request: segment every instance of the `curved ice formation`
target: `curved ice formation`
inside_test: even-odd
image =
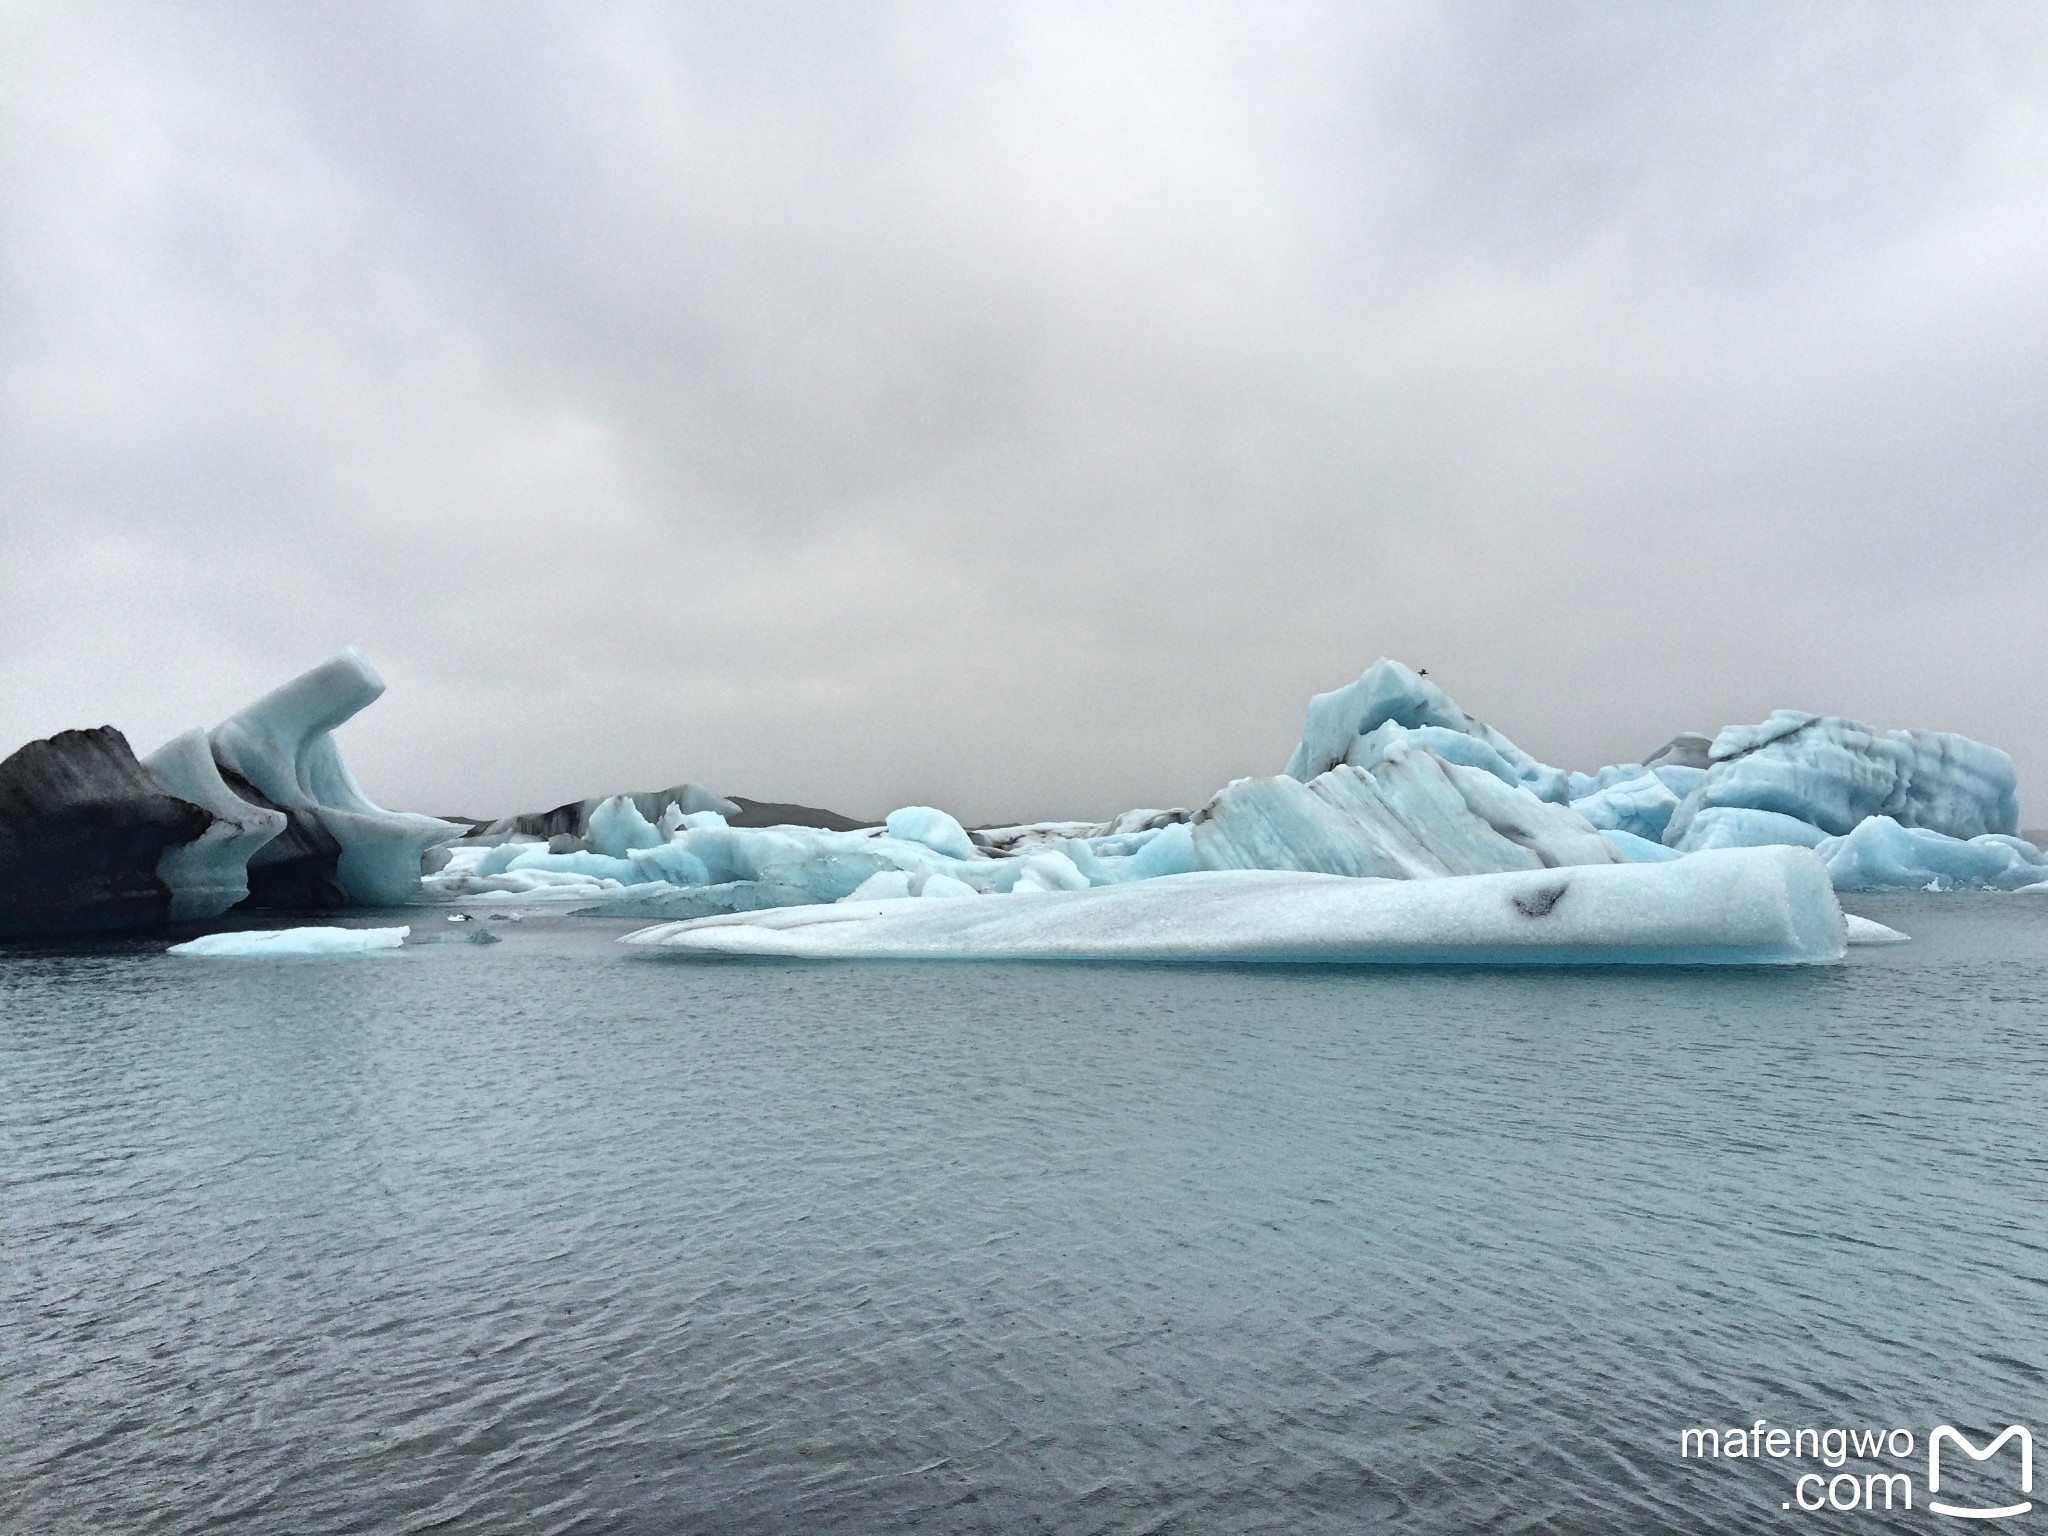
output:
[[[253,852],[248,865],[251,889],[279,905],[396,904],[411,900],[419,890],[421,854],[460,835],[462,827],[433,817],[384,810],[366,798],[341,758],[331,732],[381,695],[386,685],[353,646],[252,703],[209,733],[209,745],[226,783],[239,797],[287,816],[286,831]]]
[[[205,731],[196,728],[169,741],[141,761],[143,766],[164,790],[207,811],[213,821],[194,841],[167,848],[155,869],[171,894],[169,918],[172,922],[198,921],[220,915],[249,897],[248,868],[250,858],[285,831],[288,819],[284,812],[252,803],[236,795],[220,774]]]
[[[1846,941],[1849,946],[1882,946],[1910,942],[1910,936],[1881,923],[1853,914],[1845,913]]]
[[[593,808],[588,817],[588,837],[592,852],[617,859],[625,859],[634,851],[661,848],[670,836],[648,819],[634,800],[623,795],[606,799]],[[674,824],[679,829],[687,812],[675,815]],[[671,804],[662,814],[682,811],[681,807]]]
[[[1702,772],[1711,765],[1712,738],[1696,732],[1681,732],[1645,759],[1643,766],[1653,770],[1668,767],[1679,767]]]
[[[1264,962],[1342,964],[1792,964],[1840,960],[1846,949],[1846,925],[1822,864],[1806,849],[1720,851],[1660,865],[1608,865],[1421,881],[1364,880],[1304,872],[1252,871],[1206,872],[1077,892],[1045,892],[998,902],[890,900],[777,910],[660,925],[630,934],[620,941],[669,953],[809,959]]]
[[[408,926],[362,929],[316,926],[266,931],[247,931],[212,934],[170,947],[166,953],[195,958],[275,958],[361,954],[400,949],[411,930]]]

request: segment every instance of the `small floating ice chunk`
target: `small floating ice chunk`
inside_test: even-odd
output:
[[[1866,946],[1898,944],[1910,941],[1910,936],[1870,919],[1846,912],[1844,918],[1847,931],[1846,943],[1852,946]]]
[[[365,929],[313,926],[278,930],[233,932],[208,935],[170,947],[167,953],[199,958],[266,958],[360,954],[401,948],[410,932],[409,926]]]

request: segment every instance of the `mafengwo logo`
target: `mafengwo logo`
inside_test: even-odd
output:
[[[2019,1492],[2030,1495],[2032,1490],[2031,1435],[2023,1426],[2010,1426],[1981,1450],[1952,1426],[1942,1425],[1935,1428],[1928,1440],[1928,1477],[1929,1509],[1934,1513],[1969,1519],[2002,1519],[2027,1514],[2032,1508],[2031,1499],[2026,1499],[1997,1507],[1952,1505],[1933,1498],[1941,1489],[1941,1453],[1945,1441],[1975,1461],[1986,1462],[2009,1442],[2018,1441]]]
[[[1818,1461],[1823,1469],[1798,1472],[1780,1508],[1804,1513],[1905,1510],[1917,1508],[1913,1476],[1920,1439],[1908,1429],[1789,1429],[1758,1419],[1745,1429],[1687,1428],[1681,1432],[1681,1458],[1691,1460],[1787,1462]],[[1926,1437],[1925,1511],[1934,1515],[1969,1521],[2011,1520],[2032,1512],[2032,1439],[2027,1427],[2013,1424],[1980,1443],[1952,1425],[1939,1424]]]

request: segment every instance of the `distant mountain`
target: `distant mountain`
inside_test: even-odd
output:
[[[863,821],[829,810],[788,803],[754,801],[742,796],[726,796],[741,809],[738,815],[727,814],[729,825],[741,828],[757,828],[784,825],[802,826],[834,831],[850,831],[880,824],[878,820]]]

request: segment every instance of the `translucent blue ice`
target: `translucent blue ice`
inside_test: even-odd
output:
[[[381,695],[386,684],[353,647],[260,698],[209,732],[210,750],[219,767],[246,781],[274,807],[315,827],[340,846],[334,873],[349,902],[368,906],[410,901],[419,889],[422,852],[459,835],[461,827],[430,817],[384,810],[367,799],[342,759],[331,732]],[[268,842],[251,853],[250,863],[259,866],[282,845]]]
[[[166,792],[206,809],[215,820],[193,843],[167,848],[155,871],[171,894],[170,919],[174,922],[198,921],[222,914],[249,896],[248,865],[251,857],[285,830],[289,820],[283,811],[256,805],[236,794],[222,777],[206,732],[196,728],[174,738],[142,761],[145,768]]]
[[[660,848],[668,839],[668,835],[648,820],[632,799],[626,796],[613,796],[592,809],[589,819],[589,840],[593,852],[624,860],[633,851]],[[684,818],[679,811],[674,818],[679,826]]]
[[[1597,828],[1626,831],[1644,839],[1661,842],[1671,817],[1680,803],[1680,798],[1660,774],[1640,768],[1633,774],[1611,779],[1600,788],[1571,800],[1571,808]]]
[[[1985,834],[1966,840],[1904,825],[1890,816],[1877,816],[1865,820],[1844,836],[1824,840],[1814,849],[1826,863],[1837,890],[1978,888],[2014,890],[2048,880],[2048,855],[2016,836]]]
[[[1283,771],[1304,784],[1341,763],[1372,768],[1386,739],[1367,744],[1362,741],[1387,724],[1413,729],[1430,728],[1471,739],[1491,750],[1489,756],[1460,747],[1469,756],[1455,759],[1496,772],[1495,760],[1506,770],[1504,777],[1527,788],[1544,800],[1562,802],[1567,798],[1568,776],[1561,770],[1539,763],[1499,732],[1464,713],[1439,687],[1398,662],[1382,657],[1353,684],[1312,698],[1303,735]],[[1433,735],[1422,742],[1442,741]]]
[[[1811,823],[1777,811],[1728,806],[1700,810],[1674,848],[1683,854],[1718,848],[1784,845],[1813,847],[1827,836]]]
[[[1731,807],[1775,812],[1805,822],[1827,835],[1845,835],[1867,817],[1889,816],[1900,824],[1966,840],[1985,833],[2014,834],[2018,823],[2016,774],[2010,757],[2000,750],[1952,733],[1900,730],[1881,733],[1853,720],[1781,710],[1759,725],[1726,728],[1713,742],[1713,765],[1674,814],[1663,840],[1681,847],[1695,816],[1713,807]]]
[[[603,910],[683,918],[897,896],[1026,895],[1108,888],[1208,871],[1282,871],[1407,881],[1633,863],[1662,864],[1712,851],[1777,846],[1812,847],[1869,827],[1847,851],[1826,851],[1837,879],[1867,884],[2015,883],[2034,866],[2006,838],[2017,816],[2013,767],[2004,753],[1956,735],[1911,731],[1877,732],[1851,721],[1787,711],[1713,739],[1685,734],[1649,759],[1573,774],[1538,762],[1497,731],[1467,715],[1429,680],[1384,659],[1346,688],[1315,697],[1286,775],[1234,780],[1195,812],[1134,811],[1107,823],[1043,823],[967,832],[953,816],[929,805],[899,808],[880,829],[733,828],[717,813],[671,811],[651,825],[630,798],[605,801],[589,814],[589,848],[552,852],[538,842],[457,854],[431,884],[441,896],[496,894],[554,900],[579,893],[603,897]],[[1902,844],[1876,825],[1885,818],[1916,835]]]
[[[1376,770],[1341,763],[1304,784],[1290,777],[1241,780],[1222,791],[1197,813],[1191,831],[1197,863],[1203,869],[1294,869],[1344,875],[1407,879],[1617,862],[1622,858],[1586,819],[1482,768],[1454,764],[1407,738],[1377,742]]]
[[[960,823],[948,813],[929,806],[911,806],[892,811],[885,822],[888,836],[901,841],[918,843],[938,853],[962,860],[974,859],[978,852]]]
[[[1639,863],[1669,862],[1683,857],[1680,853],[1659,843],[1620,829],[1602,829],[1601,834],[1629,861]]]

